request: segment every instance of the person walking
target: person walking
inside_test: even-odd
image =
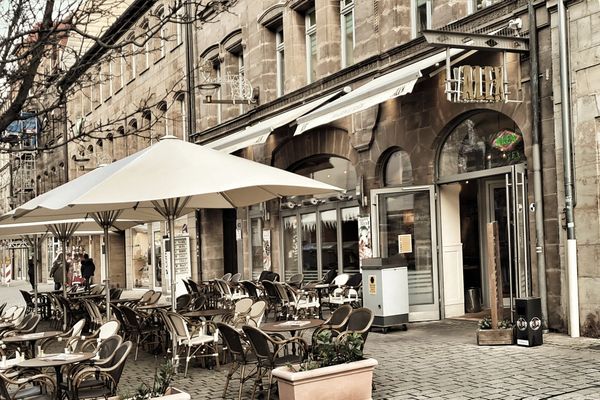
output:
[[[87,253],[83,255],[83,259],[81,262],[81,274],[85,281],[85,289],[88,290],[90,289],[91,280],[94,275],[95,271],[95,265],[93,261]]]
[[[60,290],[64,282],[63,271],[63,253],[59,253],[55,258],[52,263],[52,267],[50,271],[50,276],[52,276],[54,280],[54,290]]]
[[[34,262],[33,257],[30,257],[28,260],[28,273],[30,284],[31,282],[32,289],[35,289],[35,285],[34,266]]]

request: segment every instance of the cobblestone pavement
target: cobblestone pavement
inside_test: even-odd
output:
[[[544,345],[531,348],[515,346],[477,346],[475,337],[476,323],[471,321],[445,320],[428,323],[409,324],[408,331],[393,331],[387,334],[373,332],[369,334],[365,349],[366,355],[379,360],[374,379],[376,389],[373,394],[374,399],[595,399],[600,400],[600,340],[585,338],[573,339],[565,335],[551,333],[544,335]],[[229,365],[222,366],[219,371],[200,368],[192,360],[188,377],[184,378],[182,373],[177,376],[173,385],[190,393],[194,400],[220,398]],[[163,360],[140,350],[139,358],[135,362],[132,356],[127,363],[120,386],[120,393],[132,393],[141,382],[151,384],[155,369]],[[21,299],[18,290],[22,286],[29,290],[28,284],[22,282],[13,284],[10,289],[5,287],[0,288],[0,302],[21,303]],[[228,391],[228,399],[237,398],[238,383],[233,380]],[[251,382],[246,382],[244,398],[250,398]]]
[[[546,334],[544,346],[530,348],[515,346],[477,346],[475,338],[476,323],[469,321],[446,320],[432,323],[410,324],[407,332],[393,331],[385,335],[380,333],[369,333],[365,352],[379,361],[374,378],[376,389],[373,394],[373,399],[594,399],[600,399],[600,340],[582,338],[572,339],[564,335]],[[228,366],[222,366],[220,371],[204,369],[193,365],[187,378],[177,377],[173,385],[191,393],[192,399],[220,399]],[[121,385],[122,391],[127,392],[143,381],[151,382],[155,366],[161,361],[148,354],[141,352],[138,362],[128,362]],[[232,381],[227,398],[236,398],[238,385]],[[245,398],[249,398],[252,384],[248,382],[245,386]]]

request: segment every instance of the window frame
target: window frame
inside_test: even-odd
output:
[[[426,22],[426,29],[431,29],[432,25],[432,0],[411,0],[411,35],[412,39],[422,36],[422,32],[418,30],[417,23],[419,22],[418,17],[418,7],[423,4],[427,5],[426,6],[427,21]]]
[[[276,86],[277,96],[279,97],[283,95],[285,91],[285,39],[284,35],[283,26],[281,26],[275,31],[276,57]]]
[[[344,68],[350,65],[354,64],[354,50],[356,43],[356,37],[355,12],[354,14],[355,6],[355,0],[340,0],[340,17],[341,49],[341,67]],[[348,60],[348,50],[346,46],[346,28],[345,19],[349,13],[352,18],[352,49],[353,51],[352,60]]]
[[[316,11],[314,7],[307,10],[305,14],[305,36],[306,58],[306,65],[307,83],[309,84],[317,80],[316,65],[315,66],[315,76],[313,77],[311,72],[313,68],[312,51],[312,40],[313,34],[315,39],[315,53],[317,49],[316,38],[317,23],[316,18]],[[311,14],[314,14],[314,24],[310,26],[310,18]],[[318,59],[318,53],[316,58],[315,56],[315,63]]]

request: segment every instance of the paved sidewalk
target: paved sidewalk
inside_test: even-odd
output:
[[[410,324],[407,332],[395,331],[385,334],[370,332],[366,347],[366,353],[380,361],[375,371],[376,390],[373,395],[374,399],[592,399],[600,399],[600,340],[582,338],[572,339],[564,335],[546,334],[544,346],[531,348],[512,346],[477,346],[475,338],[476,323],[468,321],[445,320],[431,323]],[[173,385],[189,392],[194,400],[220,398],[228,366],[224,366],[218,371],[191,366],[188,377],[178,376]],[[151,383],[155,365],[161,361],[141,351],[138,362],[127,362],[120,388],[123,393],[130,392],[142,382]],[[227,398],[237,398],[237,382],[231,382]],[[252,384],[248,382],[245,386],[245,398],[249,398]]]
[[[370,333],[367,342],[365,352],[379,361],[374,378],[376,390],[373,394],[374,399],[588,399],[600,400],[600,339],[579,338],[573,339],[565,335],[551,334],[544,335],[544,345],[532,348],[513,346],[477,346],[475,337],[476,323],[469,321],[446,320],[428,323],[409,324],[408,332],[393,331],[385,335],[380,333]],[[222,366],[220,371],[209,370],[197,367],[193,360],[188,377],[178,376],[173,385],[189,392],[194,400],[220,398],[229,365]],[[132,393],[141,382],[151,384],[155,368],[162,360],[140,350],[140,357],[136,363],[131,356],[127,363],[120,386],[120,393]],[[24,281],[13,281],[10,288],[0,286],[0,301],[18,305],[23,302],[18,290],[31,290],[30,285]],[[228,399],[236,398],[238,385],[235,381],[230,384]],[[252,384],[248,382],[245,386],[245,398],[249,398]],[[44,286],[40,285],[40,290],[49,290],[51,285]]]

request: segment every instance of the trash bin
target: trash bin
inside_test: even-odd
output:
[[[401,265],[398,260],[379,258],[362,259],[362,277],[363,305],[373,311],[374,319],[372,326],[381,328],[385,334],[390,327],[400,327],[404,330],[408,321],[409,309],[408,280],[408,274],[406,265]]]
[[[517,345],[530,347],[543,344],[542,329],[541,299],[537,297],[529,297],[527,298],[519,298],[515,299],[516,324],[517,330]]]
[[[467,289],[465,299],[465,309],[466,313],[476,313],[481,311],[481,293],[480,288],[475,287],[471,287]]]

